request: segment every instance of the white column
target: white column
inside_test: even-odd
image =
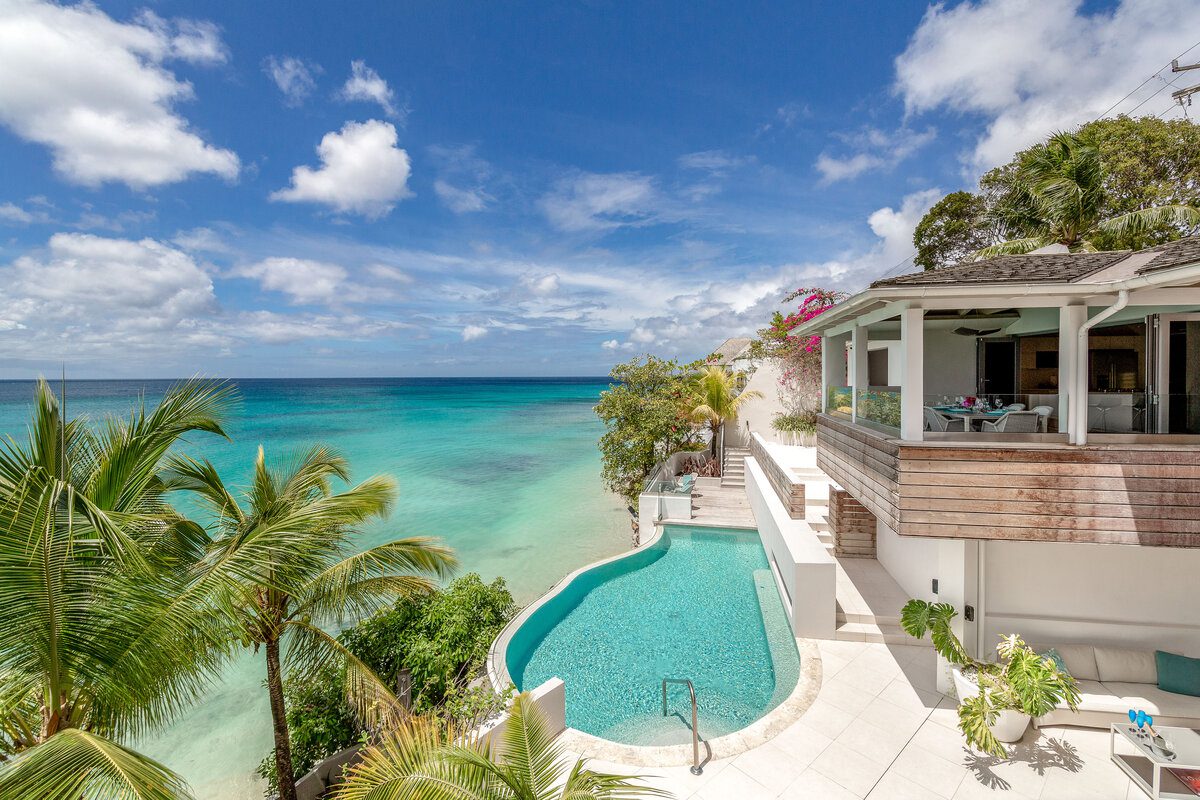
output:
[[[821,343],[821,396],[819,405],[824,413],[829,413],[828,392],[829,384],[830,342],[828,337],[823,335]]]
[[[823,336],[822,341],[822,368],[823,384],[822,389],[824,394],[823,407],[828,405],[828,387],[846,386],[845,349],[849,334],[837,334],[839,335]]]
[[[1076,363],[1078,332],[1087,319],[1087,307],[1082,305],[1062,306],[1059,310],[1058,375],[1058,422],[1059,432],[1071,431],[1074,442],[1074,421],[1071,414],[1072,405],[1075,400]],[[1086,386],[1083,395],[1086,396]]]
[[[919,441],[923,440],[924,364],[923,323],[924,313],[921,308],[906,308],[901,313],[901,344],[900,348],[901,374],[901,439],[908,441]]]
[[[858,397],[859,391],[868,387],[868,348],[868,330],[862,326],[855,326],[851,335],[851,349],[850,378],[852,390],[852,415],[853,421],[857,422],[858,412]]]

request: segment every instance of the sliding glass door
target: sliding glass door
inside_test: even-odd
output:
[[[1159,433],[1200,435],[1200,313],[1162,314],[1152,318],[1148,328],[1154,341],[1153,354],[1153,372],[1154,378],[1149,396],[1152,406],[1152,431]]]

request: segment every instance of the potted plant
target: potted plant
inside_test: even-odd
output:
[[[997,649],[1000,662],[981,662],[970,657],[950,625],[957,613],[952,605],[913,599],[906,604],[901,613],[901,627],[911,636],[921,639],[928,633],[936,651],[950,664],[959,702],[959,727],[969,745],[979,750],[1001,758],[1008,756],[1002,743],[1020,741],[1031,718],[1045,715],[1063,702],[1076,711],[1080,696],[1075,680],[1059,667],[1052,658],[1038,654],[1016,634],[1002,636]]]

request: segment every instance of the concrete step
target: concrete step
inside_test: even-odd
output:
[[[900,628],[900,616],[877,615],[864,613],[851,613],[838,610],[836,614],[837,623],[849,622],[850,623],[865,623],[889,627]]]
[[[903,645],[933,647],[927,638],[919,641],[905,634],[897,625],[881,625],[869,622],[847,622],[838,623],[835,633],[835,640],[869,642]]]

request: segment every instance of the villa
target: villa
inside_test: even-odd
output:
[[[571,574],[515,620],[493,648],[488,670],[497,686],[510,678],[535,693],[563,730],[560,742],[613,771],[647,773],[678,797],[717,798],[1123,798],[1192,796],[1171,774],[1113,745],[1108,727],[1133,707],[1155,715],[1160,725],[1200,728],[1200,697],[1159,689],[1155,650],[1200,657],[1200,610],[1193,587],[1200,570],[1200,237],[1135,252],[1071,253],[1052,249],[878,281],[795,331],[822,337],[823,404],[815,448],[783,445],[755,407],[735,424],[742,447],[729,447],[721,479],[686,475],[689,453],[674,454],[650,476],[640,502],[643,548]],[[932,648],[900,630],[900,608],[910,598],[948,603],[956,609],[955,631],[973,657],[991,661],[1001,634],[1016,633],[1038,647],[1055,647],[1082,691],[1079,712],[1063,707],[1035,720],[1005,759],[982,755],[962,743],[950,670]],[[637,607],[641,639],[628,643],[607,628]],[[760,369],[747,386],[763,388],[776,375]]]

